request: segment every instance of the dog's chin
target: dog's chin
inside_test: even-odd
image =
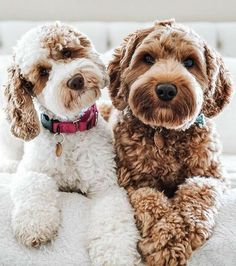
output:
[[[189,128],[195,122],[198,115],[197,111],[193,116],[183,115],[178,114],[173,110],[170,108],[160,108],[152,110],[152,113],[147,115],[147,114],[136,108],[131,108],[131,110],[134,116],[140,120],[143,123],[154,128],[159,127],[174,130],[185,130]]]
[[[87,89],[79,91],[69,91],[68,89],[64,90],[62,90],[59,95],[55,95],[54,99],[50,100],[49,102],[47,101],[40,101],[40,104],[46,108],[49,112],[57,118],[59,119],[66,120],[73,120],[78,118],[85,110],[93,105],[99,97],[100,97],[101,93],[99,89]]]
[[[100,96],[101,94],[100,90],[94,89],[89,89],[82,91],[81,90],[78,94],[78,97],[76,97],[73,99],[71,99],[71,101],[68,105],[68,102],[64,103],[62,103],[64,107],[61,115],[64,116],[65,116],[71,119],[76,118],[81,115],[84,111],[93,105]]]

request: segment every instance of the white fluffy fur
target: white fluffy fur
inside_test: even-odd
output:
[[[32,241],[37,241],[42,244],[55,237],[60,225],[60,210],[57,199],[59,196],[58,188],[62,190],[71,190],[75,191],[80,190],[86,193],[92,203],[87,242],[88,249],[93,265],[134,265],[138,260],[136,245],[138,236],[133,218],[133,213],[127,199],[126,192],[117,186],[114,161],[114,154],[112,148],[111,135],[106,123],[100,117],[98,124],[95,128],[85,132],[81,132],[71,135],[65,135],[65,140],[63,144],[63,154],[58,158],[55,154],[55,136],[45,129],[42,129],[40,135],[32,141],[25,144],[25,151],[22,160],[19,165],[16,177],[13,181],[12,186],[11,194],[14,205],[14,209],[12,217],[12,224],[14,232],[18,239],[28,246],[32,246]]]
[[[17,239],[26,246],[37,246],[45,243],[55,238],[61,223],[60,205],[58,199],[61,191],[85,192],[91,204],[86,245],[93,265],[100,266],[132,266],[141,263],[136,247],[138,236],[131,207],[128,201],[126,193],[117,183],[111,133],[105,121],[99,116],[97,126],[87,131],[73,134],[64,134],[63,151],[61,156],[57,157],[55,153],[55,146],[57,141],[54,135],[42,127],[39,136],[31,141],[24,144],[24,154],[18,166],[16,174],[11,187],[11,195],[14,206],[12,216],[12,228]],[[39,116],[41,112],[48,114],[52,118],[63,120],[78,116],[87,105],[93,103],[96,99],[91,103],[92,93],[89,102],[85,92],[80,98],[80,106],[72,113],[61,107],[56,95],[61,82],[69,78],[79,70],[86,69],[96,74],[98,83],[101,90],[105,85],[106,75],[101,67],[99,58],[93,55],[90,60],[86,59],[77,59],[67,63],[50,61],[52,68],[49,79],[43,91],[34,101]],[[48,53],[39,44],[40,34],[45,34],[45,27],[43,33],[38,29],[29,32],[22,39],[15,50],[15,62],[25,74],[38,60],[45,59]],[[16,141],[19,149],[22,149],[22,141]],[[0,131],[6,131],[5,125]],[[4,145],[2,139],[0,145]],[[5,165],[2,169],[6,169]]]

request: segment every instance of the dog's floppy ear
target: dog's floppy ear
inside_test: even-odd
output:
[[[122,110],[127,106],[128,88],[124,81],[125,71],[129,66],[132,57],[137,47],[147,35],[151,32],[153,28],[148,28],[146,29],[138,30],[133,33],[128,35],[124,40],[120,47],[116,48],[114,52],[113,57],[108,66],[108,72],[110,79],[110,83],[109,90],[110,94],[113,104],[117,109]]]
[[[233,91],[233,87],[231,79],[229,73],[225,67],[223,60],[220,55],[206,44],[204,45],[205,53],[206,67],[208,79],[208,87],[204,94],[204,101],[203,110],[204,114],[208,117],[213,117],[219,113],[223,109],[225,105],[229,103]]]
[[[11,124],[11,131],[13,135],[26,141],[28,141],[34,138],[38,135],[40,130],[39,121],[37,114],[32,101],[32,97],[29,91],[27,91],[27,85],[21,76],[19,68],[14,65],[8,69],[9,72],[8,83],[5,90],[5,95],[7,99],[7,104],[5,110],[7,114],[8,119]]]

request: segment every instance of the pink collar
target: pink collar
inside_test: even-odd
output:
[[[48,115],[44,114],[41,114],[41,122],[44,128],[48,129],[51,133],[65,133],[69,134],[78,132],[79,131],[85,131],[90,129],[96,126],[98,117],[98,111],[96,105],[94,104],[84,112],[82,116],[78,119],[74,121],[61,121],[53,119],[50,119]]]

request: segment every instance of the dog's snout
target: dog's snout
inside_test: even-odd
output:
[[[156,87],[156,93],[159,99],[163,100],[164,101],[169,101],[173,99],[177,94],[177,89],[175,85],[170,83],[161,83],[163,84],[158,84]]]
[[[80,74],[76,74],[76,75],[72,77],[72,78],[68,80],[67,85],[70,89],[77,90],[81,90],[84,86],[84,79],[82,75]]]

